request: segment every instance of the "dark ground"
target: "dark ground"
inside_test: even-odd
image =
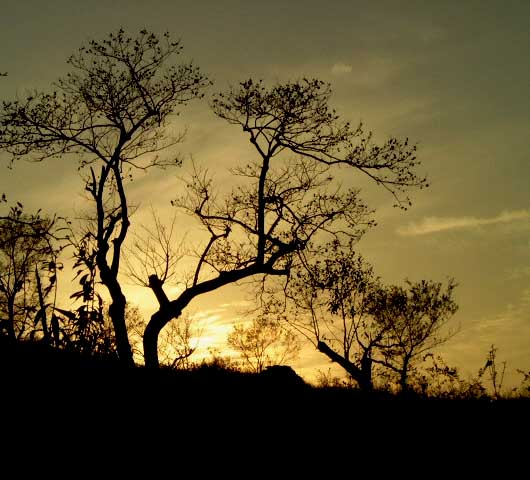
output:
[[[368,394],[346,388],[316,388],[306,384],[289,368],[272,369],[262,374],[247,374],[211,366],[180,372],[165,370],[151,371],[141,368],[126,370],[113,361],[86,357],[33,344],[0,345],[0,404],[2,415],[2,439],[13,445],[26,445],[33,451],[55,447],[69,451],[77,445],[84,445],[78,455],[87,455],[87,443],[95,452],[111,454],[117,445],[135,459],[146,448],[166,453],[187,450],[257,450],[274,447],[285,453],[294,449],[302,449],[307,458],[328,462],[330,458],[322,458],[321,451],[343,452],[355,462],[365,462],[364,451],[403,451],[401,461],[414,462],[426,459],[425,455],[417,458],[418,450],[453,461],[463,456],[482,462],[499,453],[499,448],[508,449],[514,460],[526,458],[530,421],[530,402],[526,400],[503,400],[494,402],[482,400],[452,400],[409,398],[378,393]],[[469,456],[474,449],[479,457]]]

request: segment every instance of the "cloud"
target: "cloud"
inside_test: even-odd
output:
[[[508,279],[511,280],[519,280],[524,279],[528,277],[530,277],[530,265],[515,265],[510,271],[508,275]]]
[[[205,309],[193,314],[192,316],[194,320],[207,320],[213,322],[221,318],[226,309],[222,307],[221,308]]]
[[[343,63],[337,63],[333,65],[331,70],[332,74],[337,75],[339,75],[348,73],[352,72],[353,67],[351,65]]]
[[[226,303],[221,304],[220,307],[226,309],[242,308],[246,308],[252,306],[253,302],[246,300],[237,300],[239,301],[234,301]]]
[[[462,217],[427,217],[418,223],[411,223],[406,226],[397,229],[398,234],[404,236],[414,236],[427,234],[456,229],[473,228],[502,223],[508,223],[517,221],[530,219],[530,210],[517,210],[515,211],[506,211],[494,217],[486,218],[482,218],[466,216]]]

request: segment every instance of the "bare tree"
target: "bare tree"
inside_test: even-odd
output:
[[[126,267],[125,274],[136,285],[148,287],[159,282],[166,285],[181,286],[177,276],[179,263],[185,256],[183,244],[183,238],[179,243],[175,237],[177,232],[176,225],[177,219],[176,215],[167,227],[153,209],[151,215],[152,225],[143,225],[141,232],[133,234],[133,241],[131,246],[126,248],[124,258]],[[190,358],[196,350],[202,333],[202,327],[193,316],[184,314],[180,321],[168,324],[161,333],[158,346],[158,353],[161,364],[177,369],[190,367],[191,362]],[[141,316],[135,314],[134,321],[128,321],[133,339],[133,350],[136,355],[144,359],[142,344],[143,333],[147,324]]]
[[[134,233],[132,245],[125,249],[124,259],[126,268],[124,272],[133,283],[140,286],[149,287],[152,282],[170,283],[178,285],[177,270],[178,265],[185,255],[182,241],[178,243],[176,237],[176,215],[167,227],[153,209],[151,215],[153,225],[142,225],[141,232]]]
[[[196,297],[226,285],[255,276],[288,276],[294,265],[304,263],[305,252],[319,250],[322,242],[334,239],[342,245],[358,238],[370,223],[369,210],[360,200],[358,188],[346,188],[334,175],[349,179],[348,172],[361,172],[389,191],[401,207],[409,205],[406,188],[427,186],[425,179],[417,177],[414,171],[417,164],[414,145],[392,138],[381,146],[373,145],[370,134],[365,134],[361,126],[353,130],[348,123],[341,122],[335,112],[329,108],[330,88],[319,80],[308,80],[276,85],[269,89],[259,83],[249,80],[214,98],[213,109],[217,116],[241,128],[248,137],[256,157],[231,171],[237,180],[230,193],[219,196],[207,171],[196,169],[186,185],[187,194],[176,199],[174,203],[199,221],[207,235],[197,253],[196,267],[183,292],[170,301],[163,288],[163,281],[153,275],[150,285],[159,303],[159,309],[151,318],[144,335],[145,358],[147,366],[158,366],[157,343],[160,331],[171,319],[179,317],[186,306]]]
[[[202,95],[203,88],[209,83],[193,64],[166,64],[183,49],[179,41],[173,42],[167,33],[161,38],[143,29],[135,38],[128,37],[122,29],[102,41],[91,41],[67,60],[73,71],[57,81],[53,93],[36,92],[23,100],[4,102],[0,122],[0,146],[12,154],[14,160],[25,156],[38,161],[53,157],[75,156],[85,174],[85,188],[95,205],[97,253],[97,264],[102,282],[108,290],[112,300],[109,311],[116,337],[118,354],[125,364],[133,365],[133,358],[127,334],[125,319],[126,299],[118,278],[122,248],[130,226],[125,180],[132,177],[134,171],[179,164],[179,160],[162,158],[157,153],[183,140],[183,135],[167,135],[168,121],[177,108]]]
[[[244,363],[250,370],[258,373],[263,371],[267,366],[284,364],[286,362],[294,360],[298,356],[300,349],[300,344],[295,334],[291,331],[284,328],[281,323],[265,315],[261,315],[253,318],[249,325],[238,324],[234,326],[228,337],[227,342],[228,346],[239,353]]]

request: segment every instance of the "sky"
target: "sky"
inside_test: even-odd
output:
[[[183,59],[192,59],[214,81],[213,92],[250,77],[271,83],[314,76],[332,84],[332,105],[343,118],[355,124],[362,120],[378,140],[390,136],[407,137],[418,144],[418,156],[432,187],[412,194],[413,206],[405,212],[392,208],[392,198],[363,183],[363,197],[373,209],[378,226],[365,235],[357,247],[387,284],[426,278],[442,282],[453,276],[457,280],[456,299],[460,309],[450,322],[460,332],[440,350],[448,362],[470,376],[482,366],[492,343],[498,348],[498,360],[507,360],[507,382],[517,383],[516,369],[530,370],[530,42],[530,4],[526,1],[312,1],[195,1],[163,0],[139,1],[3,0],[0,21],[0,72],[10,73],[0,80],[0,99],[11,99],[32,89],[49,89],[52,82],[69,70],[64,60],[90,38],[100,39],[121,27],[133,34],[143,28],[160,33],[167,31],[183,41]],[[40,164],[18,163],[9,171],[6,156],[0,153],[0,191],[29,207],[69,216],[83,208],[82,185],[74,162],[56,160]],[[212,170],[220,181],[230,179],[224,168],[244,160],[248,151],[241,131],[215,118],[205,103],[190,105],[180,116],[189,133],[181,151]],[[233,321],[241,321],[244,302],[238,288],[228,287],[193,303],[192,310],[210,322],[208,337],[219,349]],[[141,206],[132,223],[142,224],[151,205],[163,215],[171,215],[170,200],[179,192],[175,176],[165,173],[138,177],[130,186],[130,197]],[[332,367],[323,355],[309,350],[293,366],[305,377]],[[154,304],[149,292],[127,287],[135,302],[147,313]]]

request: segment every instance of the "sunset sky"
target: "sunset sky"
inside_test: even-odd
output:
[[[457,280],[456,300],[460,308],[451,323],[460,333],[441,349],[448,363],[459,366],[464,374],[474,373],[483,365],[491,344],[498,346],[498,360],[506,360],[510,381],[517,382],[516,369],[530,369],[530,2],[522,0],[430,1],[322,1],[142,0],[84,1],[60,0],[3,0],[0,15],[0,72],[8,72],[8,77],[0,78],[0,99],[11,99],[33,88],[46,89],[69,69],[64,60],[90,38],[100,39],[121,27],[132,35],[144,28],[161,34],[166,30],[183,42],[182,60],[192,59],[214,82],[210,94],[251,76],[269,83],[315,76],[333,85],[332,105],[343,118],[355,124],[361,120],[381,140],[389,136],[408,137],[418,144],[418,154],[432,187],[412,194],[413,205],[406,213],[392,207],[392,197],[363,182],[363,198],[375,211],[378,226],[365,235],[357,247],[387,284],[422,279],[445,281],[451,276]],[[74,161],[58,159],[39,164],[18,163],[9,171],[7,155],[0,153],[0,191],[29,208],[72,217],[83,208],[82,183]],[[220,181],[231,181],[225,168],[244,161],[250,151],[241,130],[218,120],[208,109],[207,101],[190,104],[181,114],[179,127],[188,126],[187,140],[178,148],[186,157],[208,166]],[[171,199],[179,192],[176,177],[187,171],[189,161],[180,170],[142,175],[129,186],[130,199],[140,207],[133,219],[133,229],[147,220],[151,204],[163,217],[172,215]],[[229,287],[200,299],[190,309],[210,321],[205,336],[220,348],[245,299],[237,288]],[[313,351],[301,356],[294,369],[309,377],[316,369],[327,370],[330,365],[326,357]],[[147,315],[155,304],[150,292],[128,287],[129,296]]]

